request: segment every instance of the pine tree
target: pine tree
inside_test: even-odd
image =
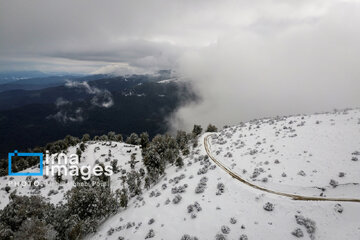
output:
[[[180,156],[176,159],[175,164],[175,166],[180,167],[180,168],[184,166],[184,164],[183,160]]]
[[[116,173],[118,173],[119,172],[118,165],[117,166],[118,161],[119,160],[116,159],[112,160],[110,164],[111,164],[113,172]]]
[[[123,140],[123,138],[121,134],[117,134],[115,137],[115,141],[120,142],[124,141]]]
[[[140,144],[143,149],[144,149],[148,146],[149,142],[149,134],[146,132],[144,132],[140,134]]]
[[[140,161],[136,161],[136,153],[132,153],[134,154],[131,154],[129,163],[131,168],[131,169],[135,169],[136,162],[137,163]]]
[[[216,126],[211,124],[209,124],[206,130],[206,132],[217,132],[218,130]]]
[[[137,195],[141,194],[141,183],[140,174],[134,170],[127,174],[127,182],[129,190],[129,192],[135,195]]]
[[[139,144],[139,138],[137,134],[136,133],[132,133],[126,140],[127,145],[128,144],[137,145]]]
[[[202,128],[200,125],[194,125],[192,133],[194,138],[195,137],[196,137],[201,134],[203,129]]]
[[[84,134],[81,140],[83,142],[91,141],[89,140],[91,139],[89,134]]]
[[[128,202],[128,194],[126,189],[125,188],[121,190],[120,199],[120,207],[125,208],[127,208]]]
[[[109,140],[111,141],[115,141],[116,140],[116,136],[115,132],[111,131],[107,133],[109,134],[107,135]]]

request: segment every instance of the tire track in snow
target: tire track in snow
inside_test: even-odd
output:
[[[236,173],[233,172],[214,157],[213,157],[209,148],[208,141],[208,139],[213,135],[211,134],[204,138],[204,146],[207,154],[212,161],[225,171],[231,176],[237,180],[255,189],[280,196],[291,198],[292,200],[309,201],[325,201],[346,202],[353,202],[360,203],[360,199],[344,198],[333,198],[319,197],[315,197],[305,196],[287,193],[280,192],[265,188],[262,187],[254,184],[244,179]]]

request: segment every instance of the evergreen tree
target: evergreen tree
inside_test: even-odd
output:
[[[116,140],[116,136],[115,132],[111,131],[109,132],[108,133],[108,139],[111,141],[115,141]]]
[[[127,182],[129,190],[129,192],[133,195],[140,195],[142,192],[141,187],[141,183],[140,174],[134,170],[127,174]]]
[[[184,164],[183,160],[180,156],[176,159],[175,164],[175,166],[180,167],[180,168],[184,166]]]
[[[131,154],[129,163],[131,168],[131,169],[135,169],[136,162],[137,163],[140,161],[136,161],[136,153],[132,153],[134,154]]]
[[[126,189],[124,187],[121,191],[120,196],[120,207],[125,208],[127,208],[128,202],[128,194]]]
[[[84,134],[81,140],[83,142],[91,141],[89,140],[91,139],[89,134]]]
[[[115,137],[115,141],[120,142],[124,141],[123,140],[123,136],[121,134],[117,134]]]
[[[150,189],[151,185],[151,181],[150,177],[146,176],[148,177],[145,177],[145,182],[144,186],[147,190]]]
[[[180,131],[177,131],[176,139],[177,145],[178,143],[179,148],[183,150],[186,146],[188,142],[188,137],[185,131],[184,131],[178,130]]]
[[[120,172],[119,171],[118,165],[116,164],[118,164],[118,160],[117,159],[113,159],[115,160],[112,160],[110,164],[111,164],[113,172],[116,173]]]
[[[136,133],[132,133],[126,140],[127,145],[128,144],[137,145],[139,144],[139,138],[137,134]]]
[[[202,127],[199,125],[194,125],[192,132],[193,136],[194,137],[195,137],[199,136],[202,132]]]
[[[206,130],[206,132],[217,132],[218,130],[216,126],[211,124],[209,124]]]
[[[107,135],[103,135],[99,137],[99,140],[102,141],[108,141],[109,140]]]
[[[149,134],[146,132],[144,132],[140,134],[140,144],[143,149],[144,149],[148,146],[149,142]]]

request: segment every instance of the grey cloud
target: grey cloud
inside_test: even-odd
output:
[[[71,122],[82,122],[84,119],[82,115],[83,114],[83,110],[81,108],[77,108],[74,112],[72,112],[66,109],[59,110],[56,114],[50,115],[46,118],[49,119],[54,119],[59,122],[65,124]]]
[[[36,0],[30,2],[0,0],[0,68],[21,66],[98,73],[109,72],[119,74],[151,72],[160,69],[174,69],[182,76],[189,78],[204,100],[199,104],[180,108],[172,120],[175,127],[188,127],[196,122],[204,124],[213,122],[218,125],[229,124],[258,117],[329,110],[333,108],[355,107],[360,105],[358,90],[360,73],[358,69],[360,33],[360,3],[356,0],[303,0],[253,1],[249,0],[217,1],[213,0],[187,1],[120,1],[116,0],[102,1],[78,1],[66,0],[55,2]],[[94,105],[107,106],[111,104],[106,93],[101,97],[86,85],[81,85],[83,89],[94,95]]]
[[[94,96],[91,100],[92,104],[98,107],[109,108],[114,104],[112,97],[112,95],[108,90],[104,89],[100,89],[96,87],[90,86],[86,81],[82,82],[70,81],[66,81],[65,86],[69,88],[81,88],[85,90],[88,94],[94,95]]]
[[[61,97],[59,97],[55,102],[56,107],[58,108],[62,106],[70,104],[70,101],[67,100]]]
[[[310,21],[302,21],[295,24],[280,26],[275,20],[276,31],[271,24],[265,25],[260,21],[261,28],[255,27],[235,30],[212,45],[202,49],[186,53],[181,60],[181,72],[192,78],[192,82],[202,97],[202,102],[180,108],[170,121],[173,127],[190,129],[194,123],[200,123],[205,126],[209,123],[214,123],[221,127],[227,124],[233,124],[250,119],[282,115],[328,111],[337,108],[360,107],[360,96],[358,92],[360,88],[360,70],[357,66],[359,61],[360,51],[359,43],[360,39],[360,5],[356,3],[340,3],[328,9],[319,17]]]

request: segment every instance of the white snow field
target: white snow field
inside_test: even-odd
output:
[[[274,119],[265,119],[253,121],[225,129],[218,134],[214,134],[209,144],[214,157],[228,168],[250,182],[259,186],[278,191],[311,196],[360,198],[360,156],[360,110],[349,110],[332,113],[303,116],[285,117]]]
[[[34,176],[30,177],[24,176],[5,176],[0,178],[0,189],[4,189],[7,184],[12,188],[7,194],[4,190],[1,191],[0,200],[0,209],[3,209],[8,203],[10,194],[15,188],[18,195],[40,195],[44,197],[54,204],[64,200],[64,194],[74,186],[74,182],[71,176],[63,176],[64,181],[60,184],[56,182],[54,177],[49,177],[46,179],[42,176]],[[141,162],[135,166],[135,171],[142,167],[141,156],[141,151],[140,147],[123,143],[106,141],[106,142],[90,141],[86,143],[87,147],[82,155],[79,165],[82,166],[90,166],[92,167],[96,165],[96,161],[103,163],[105,166],[110,165],[111,160],[117,159],[119,169],[125,169],[128,173],[131,169],[128,162],[130,159],[131,154],[136,153],[136,160]],[[121,171],[118,173],[114,173],[111,177],[111,185],[112,190],[117,190],[122,183],[121,177]],[[34,188],[29,185],[21,185],[17,187],[9,185],[9,181],[24,182],[30,181],[37,180],[40,184],[41,187]],[[20,172],[39,172],[39,165],[30,169],[25,170]],[[77,146],[69,148],[66,155],[75,154]]]
[[[203,143],[206,133],[199,141],[199,145],[186,160],[184,169],[169,168],[165,177],[155,186],[138,199],[133,199],[126,210],[123,210],[103,223],[97,234],[89,235],[87,239],[144,239],[150,236],[154,239],[296,239],[360,239],[360,202],[312,201],[297,201],[284,197],[260,191],[244,184],[233,178],[207,158]],[[360,126],[359,122],[360,116],[359,109],[340,112],[307,116],[302,116],[254,121],[237,127],[227,128],[216,135],[211,144],[212,153],[226,164],[236,163],[234,170],[241,173],[244,168],[251,173],[256,167],[264,167],[264,171],[257,178],[268,177],[268,182],[255,181],[263,186],[296,193],[318,196],[317,187],[325,188],[323,196],[352,197],[360,196],[358,186],[360,171],[360,162],[351,160],[354,152],[360,151]],[[336,180],[339,185],[335,187],[329,187],[330,178]],[[305,176],[296,175],[301,169],[305,172]],[[345,172],[343,179],[338,177],[339,172]],[[282,177],[281,172],[286,172],[288,177]],[[243,175],[251,181],[250,174]],[[252,149],[259,151],[250,155]],[[225,156],[229,152],[234,157]],[[279,164],[273,163],[278,158]],[[200,186],[205,186],[202,191]]]
[[[195,148],[191,148],[190,155],[184,158],[184,168],[168,166],[165,174],[156,185],[147,190],[143,188],[143,195],[130,199],[127,209],[120,209],[118,213],[104,220],[96,233],[87,235],[85,239],[121,239],[206,240],[211,239],[260,240],[319,239],[334,240],[343,239],[356,240],[360,239],[360,202],[324,201],[300,201],[259,190],[245,184],[232,177],[209,158],[205,150],[204,139],[211,134],[207,143],[213,157],[246,180],[267,189],[306,196],[348,198],[359,198],[360,162],[360,111],[356,109],[330,113],[257,120],[227,128],[217,133],[206,133],[199,138],[199,145]],[[136,167],[142,167],[140,147],[113,142],[88,142],[81,164],[93,165],[97,159],[108,164],[115,158],[122,169],[130,170],[128,162],[132,153],[136,152],[139,162]],[[36,191],[27,186],[18,188],[17,193],[26,195],[41,194],[55,204],[63,200],[63,194],[74,185],[70,176],[67,183],[58,184],[53,178],[38,177],[46,186]],[[10,177],[1,177],[0,203],[1,209],[7,204],[9,194],[3,190]],[[111,189],[122,188],[121,171],[111,177]],[[48,196],[50,190],[57,190],[57,194]],[[68,150],[75,153],[76,146]]]

